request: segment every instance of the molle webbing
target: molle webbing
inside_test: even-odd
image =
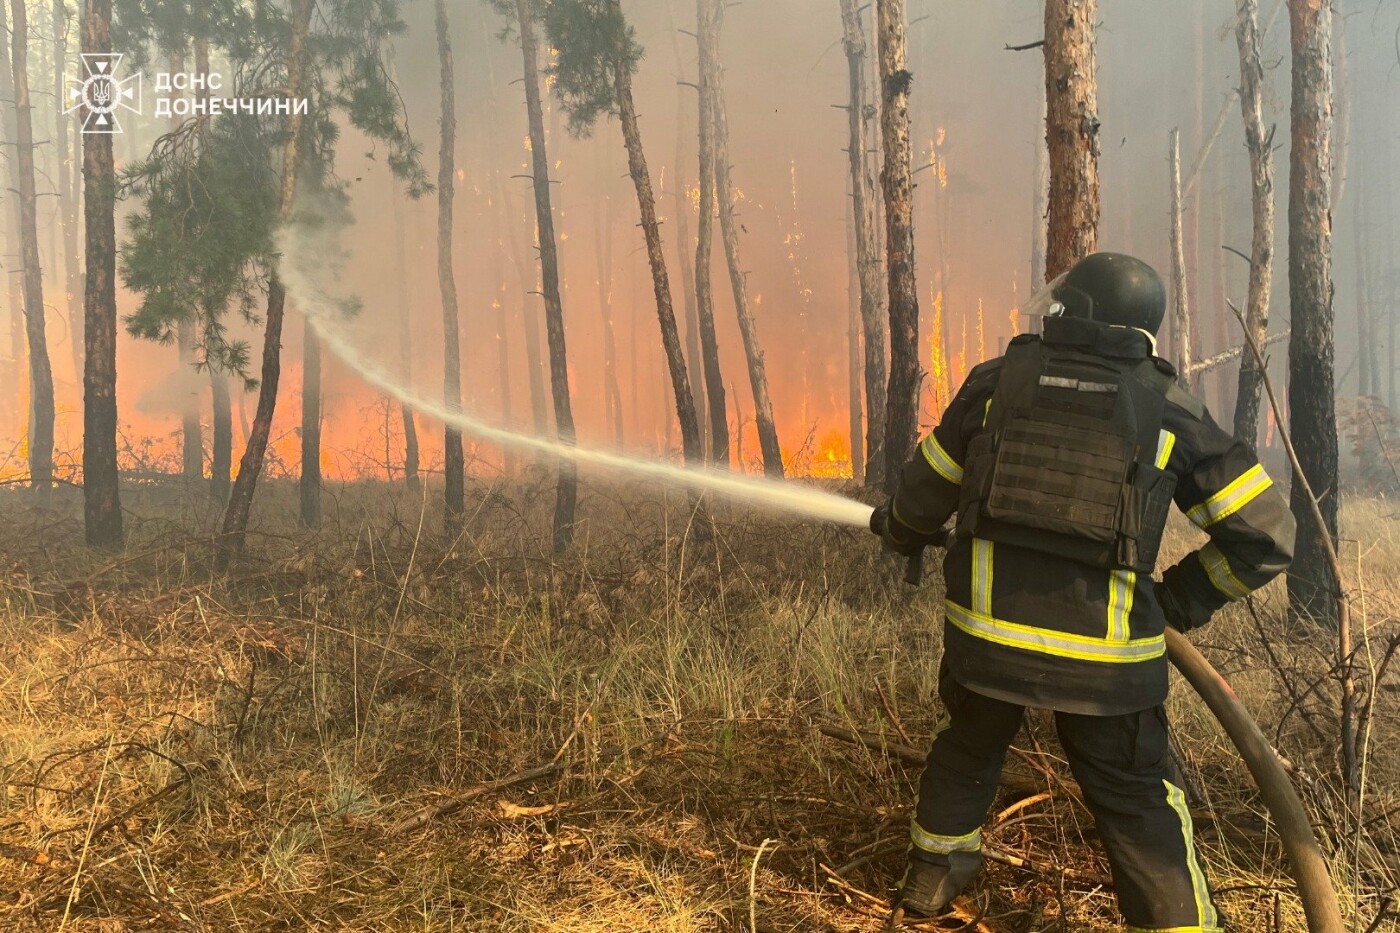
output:
[[[1151,570],[1175,485],[1171,477],[1153,463],[1170,379],[1150,358],[1131,360],[1105,358],[1073,347],[1044,344],[1036,338],[1020,338],[1009,347],[983,433],[969,446],[960,515],[970,533],[982,538],[1065,555],[1097,567]]]

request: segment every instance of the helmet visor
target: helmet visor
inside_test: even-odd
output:
[[[1060,289],[1069,273],[1067,272],[1060,275],[1033,293],[1022,309],[1022,313],[1031,318],[1054,317],[1060,316],[1066,313],[1065,305],[1056,298],[1056,292]]]

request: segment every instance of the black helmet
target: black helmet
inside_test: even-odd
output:
[[[1166,292],[1160,277],[1150,266],[1136,258],[1121,253],[1097,252],[1087,256],[1050,284],[1047,289],[1062,309],[1058,312],[1066,316],[1093,320],[1107,324],[1138,328],[1155,336],[1162,325],[1166,307]]]

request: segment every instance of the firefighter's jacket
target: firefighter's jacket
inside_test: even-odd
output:
[[[1286,502],[1249,447],[1221,429],[1197,399],[1176,387],[1169,390],[1155,464],[1176,477],[1175,503],[1210,540],[1156,580],[1143,572],[1098,569],[1053,553],[955,535],[945,558],[945,651],[950,674],[971,690],[1013,703],[1093,715],[1115,715],[1153,707],[1165,700],[1168,683],[1162,600],[1174,607],[1174,622],[1183,629],[1205,622],[1219,608],[1261,587],[1286,568],[1293,554],[1295,524]],[[936,428],[925,439],[904,469],[890,509],[895,524],[918,534],[933,534],[956,512],[969,444],[984,429],[1003,362],[997,358],[973,369]],[[1043,340],[1052,347],[1057,341],[1120,360],[1142,360],[1153,352],[1151,341],[1142,332],[1051,319]]]

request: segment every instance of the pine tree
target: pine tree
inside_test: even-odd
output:
[[[1289,284],[1292,336],[1290,341],[1288,394],[1290,427],[1301,466],[1313,491],[1319,496],[1327,534],[1336,544],[1340,493],[1338,482],[1338,441],[1335,411],[1333,309],[1332,305],[1330,192],[1333,95],[1331,60],[1331,16],[1325,0],[1288,0],[1292,53],[1292,105],[1289,186]],[[1289,616],[1296,623],[1305,620],[1336,628],[1339,619],[1322,532],[1316,525],[1302,482],[1292,484],[1291,506],[1299,524],[1295,558],[1288,572]]]
[[[619,116],[629,163],[629,172],[636,190],[656,299],[658,319],[680,426],[686,464],[699,465],[703,460],[703,445],[680,338],[664,254],[654,192],[646,160],[631,82],[643,53],[616,0],[555,0],[546,7],[545,23],[549,39],[559,54],[553,70],[555,92],[568,115],[570,132],[580,136],[589,134],[600,117],[606,114]]]
[[[90,132],[83,135],[84,212],[86,235],[86,254],[83,452],[84,476],[84,508],[86,541],[92,548],[119,549],[123,542],[123,518],[120,504],[117,453],[116,343],[117,325],[116,286],[115,181],[112,134]],[[111,54],[111,0],[86,0],[82,29],[81,47],[85,55]]]
[[[52,487],[53,469],[55,405],[53,377],[47,343],[42,276],[38,237],[35,149],[28,63],[28,20],[25,0],[11,0],[11,63],[13,72],[17,193],[20,217],[20,250],[25,328],[28,349],[30,398],[28,450],[31,483],[42,504],[46,504]]]
[[[892,491],[902,465],[912,452],[916,439],[920,376],[919,357],[919,314],[914,262],[912,156],[910,129],[909,100],[913,77],[906,67],[905,21],[904,0],[876,0],[882,97],[881,119],[884,160],[882,179],[885,208],[890,342],[891,354],[885,437],[886,488]]]
[[[1099,150],[1096,66],[1094,36],[1097,0],[1045,0],[1045,81],[1047,105],[1046,134],[1050,171],[1046,272],[1047,280],[1055,278],[1096,248],[1100,207],[1098,165]]]
[[[1251,178],[1252,236],[1245,327],[1257,345],[1263,346],[1267,336],[1274,261],[1275,222],[1272,140],[1263,117],[1264,78],[1257,0],[1239,0],[1236,34],[1242,75],[1240,99]],[[1252,445],[1257,442],[1259,413],[1263,379],[1262,372],[1252,353],[1242,354],[1234,418],[1234,435]]]

